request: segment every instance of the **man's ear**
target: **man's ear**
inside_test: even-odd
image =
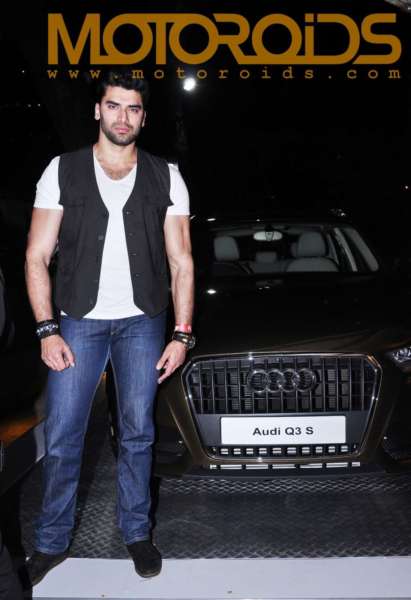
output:
[[[97,103],[95,105],[95,112],[94,116],[95,120],[99,120],[100,118],[100,105],[101,104]]]

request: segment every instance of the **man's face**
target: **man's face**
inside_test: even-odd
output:
[[[125,146],[134,143],[144,125],[146,114],[144,110],[141,94],[133,90],[128,90],[120,87],[112,86],[108,86],[105,94],[100,103],[95,104],[95,118],[100,121],[100,130],[114,145]]]

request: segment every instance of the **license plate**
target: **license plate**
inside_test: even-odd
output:
[[[221,417],[221,439],[223,445],[254,445],[258,446],[273,445],[346,443],[346,416],[313,416],[311,417]]]

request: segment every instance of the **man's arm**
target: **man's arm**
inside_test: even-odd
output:
[[[51,295],[51,281],[49,273],[49,266],[51,258],[56,246],[58,235],[63,214],[63,210],[34,208],[28,240],[25,269],[28,294],[34,315],[37,322],[53,319],[53,313]],[[51,368],[59,371],[69,366],[74,366],[74,358],[70,349],[61,337],[57,334],[41,339],[42,360]]]
[[[176,323],[191,325],[192,319],[194,299],[194,270],[191,249],[189,216],[166,215],[164,230],[166,249],[171,275],[171,287]],[[157,369],[166,368],[159,380],[159,384],[184,362],[186,354],[186,346],[178,341],[171,341],[166,347],[157,365]]]
[[[32,215],[31,225],[28,238],[28,243],[26,253],[26,263],[25,267],[27,288],[30,301],[35,318],[37,322],[53,318],[51,295],[51,282],[48,270],[51,258],[56,246],[63,211],[51,209],[34,208]]]

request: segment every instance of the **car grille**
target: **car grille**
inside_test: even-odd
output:
[[[209,357],[199,358],[188,364],[183,375],[185,388],[195,414],[253,414],[276,413],[322,413],[361,411],[368,411],[375,396],[379,377],[379,368],[369,357],[354,355],[324,355],[257,354],[227,357]]]
[[[318,474],[318,471],[324,471],[332,469],[347,469],[345,470],[357,469],[363,465],[358,461],[342,461],[340,462],[321,462],[301,464],[286,463],[270,464],[266,463],[256,464],[245,464],[237,463],[215,464],[211,463],[208,468],[212,473],[228,471],[242,472],[246,471],[253,472],[268,471],[272,473],[280,471],[282,476],[285,471],[291,471],[295,473],[301,474],[305,471],[312,470]]]
[[[211,463],[208,468],[213,475],[227,471],[242,472],[247,471],[252,473],[264,471],[268,471],[271,475],[278,471],[282,477],[285,473],[290,474],[301,475],[309,470],[314,472],[317,475],[322,472],[330,471],[330,469],[343,469],[350,471],[364,466],[358,461],[342,461],[340,462],[324,462],[308,463],[300,465],[291,463],[271,464],[266,463],[256,464],[245,464],[237,463],[215,464]],[[367,470],[378,470],[374,467],[370,468],[367,464]]]
[[[226,458],[227,457],[239,458],[243,457],[248,458],[253,458],[260,457],[264,458],[317,457],[330,456],[328,457],[343,456],[355,452],[358,448],[358,444],[317,444],[319,445],[273,446],[213,446],[207,448],[207,452],[210,456]]]

